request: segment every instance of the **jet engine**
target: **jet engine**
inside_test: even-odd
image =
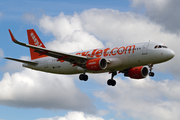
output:
[[[103,70],[107,68],[107,63],[106,59],[102,58],[97,58],[93,59],[87,60],[86,64],[86,68],[89,70],[96,71]]]
[[[143,66],[139,66],[139,67],[130,68],[128,72],[124,73],[124,76],[127,76],[134,79],[140,79],[145,78],[148,74],[149,73],[148,68]]]

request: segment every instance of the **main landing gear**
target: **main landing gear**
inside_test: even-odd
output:
[[[150,70],[149,75],[149,76],[153,77],[154,76],[154,72],[152,72],[153,67],[152,69],[153,65],[154,64],[148,64],[149,70]]]
[[[79,77],[80,80],[87,81],[88,79],[88,75],[85,74],[85,71],[87,70],[84,70],[83,74],[80,74]]]
[[[79,77],[80,80],[87,81],[88,80],[88,76],[85,74],[80,74]]]
[[[107,84],[110,86],[115,86],[116,85],[116,81],[112,78],[116,75],[117,75],[117,72],[112,72],[111,80],[110,78],[107,82]]]
[[[111,80],[110,78],[107,82],[107,84],[110,86],[115,86],[116,85],[116,81],[112,78],[116,75],[117,75],[117,72],[112,72]],[[85,70],[84,73],[79,75],[79,79],[83,81],[87,81],[88,80],[88,76],[85,74]]]

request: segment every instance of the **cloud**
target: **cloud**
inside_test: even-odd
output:
[[[72,77],[67,76],[57,75],[40,72],[35,71],[28,69],[26,69],[21,72],[17,72],[11,75],[9,73],[5,73],[3,76],[2,81],[0,81],[0,104],[3,105],[18,107],[29,108],[36,108],[53,109],[74,110],[79,111],[83,111],[89,113],[95,113],[96,109],[91,100],[88,96],[83,93],[77,88],[76,87],[72,79]]]
[[[157,120],[161,119],[166,120],[172,119],[175,120],[179,120],[180,118],[179,112],[180,110],[180,101],[179,103],[180,97],[180,87],[179,89],[180,82],[177,80],[169,80],[155,81],[149,78],[145,80],[131,80],[129,79],[123,80],[119,78],[115,78],[117,79],[117,84],[114,88],[108,87],[104,90],[100,90],[95,92],[96,97],[101,99],[104,103],[108,105],[111,110],[111,111],[115,111],[118,118],[123,118],[130,117],[134,119],[153,120]],[[125,113],[128,116],[124,116]]]
[[[86,114],[85,114],[82,112],[77,112],[73,111],[75,112],[68,112],[68,114],[63,117],[57,117],[59,116],[52,118],[42,118],[36,120],[105,120],[103,118],[90,115]]]
[[[161,25],[165,28],[166,31],[169,31],[173,33],[178,33],[179,35],[180,27],[179,23],[180,19],[179,15],[180,7],[179,9],[180,1],[176,0],[153,0],[149,1],[141,0],[132,0],[132,6],[136,8],[145,8],[146,14],[150,19],[151,20]]]
[[[40,27],[44,33],[51,33],[55,36],[56,40],[47,43],[46,46],[49,48],[60,51],[73,52],[78,51],[91,49],[96,48],[100,48],[104,47],[104,46],[101,41],[97,40],[94,36],[83,30],[83,23],[81,20],[80,16],[76,13],[72,16],[67,16],[62,13],[59,16],[55,17],[53,17],[45,15],[40,19]]]
[[[98,113],[99,116],[104,116],[110,113],[109,112],[108,110],[99,110]]]

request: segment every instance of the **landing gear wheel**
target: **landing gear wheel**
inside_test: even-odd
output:
[[[116,81],[112,79],[109,79],[107,82],[108,85],[111,86],[115,86],[116,85]]]
[[[107,84],[110,86],[115,86],[116,85],[116,81],[112,78],[116,75],[117,75],[117,72],[112,72],[111,80],[110,78],[107,82]]]
[[[80,81],[81,79],[82,81],[84,77],[83,76],[85,75],[81,74],[79,76]]]
[[[153,77],[154,76],[154,72],[149,72],[149,76]]]
[[[84,75],[84,81],[87,81],[88,80],[88,76],[86,75]]]
[[[107,82],[107,83],[110,87],[111,83],[111,79],[110,78]]]
[[[88,76],[85,74],[80,74],[79,77],[80,80],[87,81],[88,80]]]

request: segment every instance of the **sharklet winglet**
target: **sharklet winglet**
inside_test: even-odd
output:
[[[17,41],[12,33],[10,29],[8,29],[11,37],[12,41],[15,42]]]

